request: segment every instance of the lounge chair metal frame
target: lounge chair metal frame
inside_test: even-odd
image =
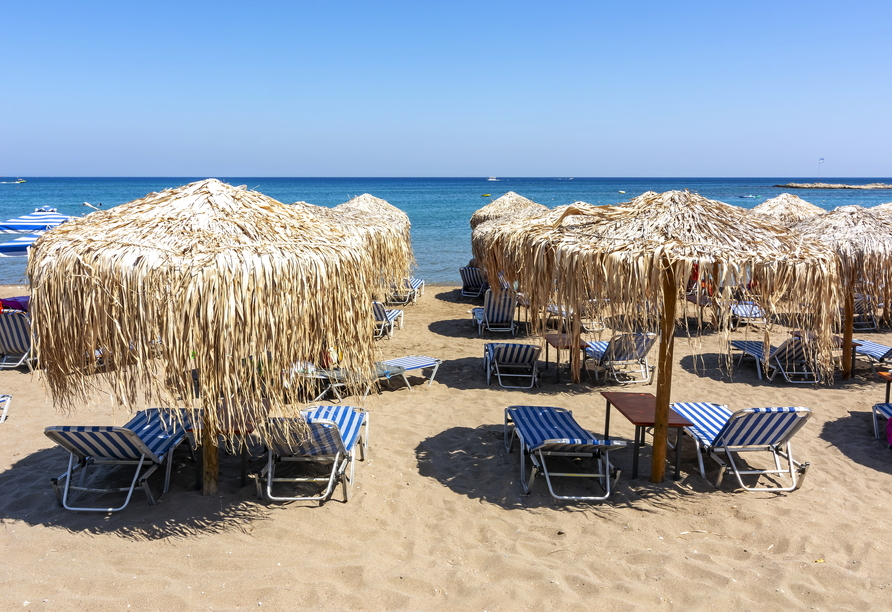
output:
[[[802,485],[810,464],[797,462],[793,457],[790,440],[805,424],[811,415],[811,409],[799,407],[748,408],[733,413],[724,405],[702,402],[672,403],[671,408],[692,422],[695,426],[684,428],[685,433],[691,436],[697,446],[700,474],[707,479],[703,456],[707,454],[719,464],[719,471],[714,484],[717,489],[721,486],[725,472],[730,467],[741,487],[748,491],[788,492],[796,490]],[[772,454],[775,469],[759,469],[741,470],[733,453],[755,452],[766,451]],[[743,481],[743,475],[786,475],[790,480],[790,486],[770,487],[747,486]],[[787,468],[781,467],[781,459],[786,460]],[[722,452],[727,462],[717,455]]]
[[[609,451],[625,447],[625,441],[597,439],[575,421],[571,411],[561,408],[533,406],[510,406],[505,411],[503,436],[506,450],[511,453],[515,437],[520,443],[520,481],[525,495],[529,494],[534,481],[540,471],[544,475],[550,495],[556,500],[599,501],[609,498],[621,472],[609,462]],[[603,496],[571,496],[555,494],[551,477],[596,478],[605,492]],[[550,457],[597,458],[599,470],[595,473],[579,472],[555,472],[550,470],[546,460]],[[529,478],[526,477],[526,459],[528,455],[532,465]]]
[[[50,481],[61,505],[68,510],[83,511],[116,512],[127,506],[137,485],[142,487],[151,506],[157,504],[147,480],[160,466],[167,464],[162,494],[169,490],[173,451],[190,436],[186,430],[188,425],[186,412],[182,413],[180,423],[170,414],[156,408],[141,411],[122,427],[88,426],[58,426],[46,428],[45,434],[51,439],[70,453],[67,471]],[[134,474],[129,487],[96,488],[84,486],[90,466],[135,465]],[[73,492],[89,492],[101,494],[127,492],[124,503],[117,507],[94,507],[74,506],[69,503]],[[71,484],[76,470],[81,470],[78,485]],[[144,465],[149,467],[143,472]]]
[[[393,336],[394,325],[398,320],[398,328],[402,330],[404,315],[404,311],[397,309],[388,309],[380,302],[376,301],[372,303],[375,322],[375,338],[382,338],[386,332],[389,338]]]
[[[487,386],[491,384],[492,375],[495,374],[500,386],[509,389],[528,389],[539,385],[537,361],[541,352],[541,346],[516,343],[486,343],[484,347],[484,368],[487,379]],[[503,381],[502,377],[523,379],[529,378],[530,384],[526,386],[512,385],[507,384]]]
[[[815,371],[809,364],[806,346],[801,338],[794,337],[788,339],[777,347],[770,346],[767,356],[764,351],[765,344],[761,341],[731,340],[731,347],[742,352],[737,364],[739,365],[746,356],[752,356],[756,361],[758,379],[762,379],[764,370],[765,378],[771,382],[779,371],[787,382],[795,384],[816,384],[821,382],[820,373]],[[793,380],[801,376],[802,380]]]
[[[859,355],[867,357],[874,372],[876,372],[876,365],[888,366],[890,361],[892,361],[892,347],[871,341],[860,339],[853,339],[853,342],[858,345],[854,347],[854,351]]]
[[[482,269],[473,267],[461,267],[459,271],[462,281],[461,297],[479,297],[489,288],[489,284],[484,274]]]
[[[587,368],[589,357],[593,360],[591,365],[596,382],[599,378],[598,373],[603,371],[605,383],[610,376],[618,384],[651,384],[655,367],[649,364],[647,355],[655,343],[658,336],[653,333],[625,333],[616,335],[609,341],[589,342],[584,351],[584,361]]]
[[[497,297],[493,294],[491,289],[487,289],[485,294],[483,307],[472,308],[472,317],[478,328],[478,335],[482,335],[484,329],[491,332],[508,332],[514,337],[516,328],[515,317],[517,306],[517,299],[512,291],[505,289]]]
[[[330,499],[337,484],[342,484],[344,502],[349,501],[349,496],[355,477],[356,448],[360,449],[360,460],[364,460],[368,445],[369,415],[362,408],[350,406],[315,406],[303,412],[309,431],[307,439],[292,439],[288,429],[289,419],[282,418],[270,419],[270,429],[278,428],[272,447],[267,449],[267,464],[256,477],[257,497],[275,501],[318,501],[320,506]],[[276,468],[279,463],[294,463],[298,462],[331,463],[331,471],[325,476],[276,476]],[[320,495],[297,496],[273,495],[273,483],[326,483],[324,491]]]
[[[31,327],[31,320],[29,314],[23,311],[11,309],[1,309],[0,314],[0,359],[0,369],[13,368],[26,364],[30,372],[34,370],[32,364],[35,358],[33,354],[33,341]]]

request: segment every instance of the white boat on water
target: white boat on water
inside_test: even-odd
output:
[[[500,179],[497,179],[497,178],[492,176],[487,178],[488,181],[497,181]]]

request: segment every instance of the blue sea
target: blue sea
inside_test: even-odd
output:
[[[776,178],[501,178],[493,182],[485,177],[471,178],[253,178],[221,176],[217,178],[233,185],[243,185],[286,203],[301,201],[332,207],[364,192],[382,198],[407,213],[411,220],[414,251],[418,266],[415,274],[430,284],[460,284],[458,269],[471,258],[469,218],[474,211],[508,191],[513,191],[551,208],[581,200],[593,204],[614,204],[626,201],[642,192],[686,189],[697,192],[705,197],[748,208],[786,191],[791,191],[813,204],[829,210],[839,206],[853,204],[869,207],[892,201],[892,190],[784,190],[772,185],[793,182],[817,182],[860,184],[877,182],[892,183],[890,178],[782,177]],[[23,177],[25,183],[11,184],[13,177],[0,180],[0,220],[21,216],[41,206],[51,206],[68,215],[79,216],[92,211],[82,203],[109,208],[142,197],[151,192],[182,185],[205,177],[167,178],[57,178]],[[0,284],[28,284],[24,272],[26,258],[0,258]],[[1,242],[18,236],[0,235]]]

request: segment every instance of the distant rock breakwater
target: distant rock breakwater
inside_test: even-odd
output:
[[[789,184],[773,185],[777,188],[804,189],[864,189],[868,190],[885,189],[892,189],[892,184],[874,183],[863,185],[838,184],[818,183],[787,183]]]

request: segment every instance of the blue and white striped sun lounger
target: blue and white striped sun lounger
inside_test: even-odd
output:
[[[486,343],[484,347],[484,367],[487,378],[487,385],[491,385],[491,377],[494,372],[501,387],[514,389],[531,388],[538,383],[538,373],[537,361],[541,351],[540,346],[515,343]],[[529,379],[529,385],[520,386],[507,384],[503,381],[503,377],[510,378]]]
[[[163,493],[168,491],[172,464],[171,458],[174,449],[187,438],[188,415],[185,411],[181,412],[179,421],[167,411],[155,408],[138,412],[131,420],[122,427],[92,426],[56,426],[46,428],[45,435],[70,452],[68,470],[59,477],[52,479],[52,485],[62,506],[70,510],[112,512],[120,510],[127,506],[137,484],[142,485],[151,506],[156,504],[147,480],[163,463],[167,462]],[[136,465],[135,471],[129,487],[109,488],[98,488],[85,486],[88,467],[95,465]],[[70,504],[72,490],[99,493],[127,492],[127,496],[120,507],[77,507]],[[78,485],[71,484],[74,473],[78,468],[82,471]],[[60,492],[60,482],[63,478],[65,483]],[[146,471],[142,471],[145,465],[150,466]]]
[[[15,368],[25,363],[31,371],[34,358],[30,315],[23,311],[8,309],[3,309],[0,313],[0,356],[0,368]]]
[[[7,418],[9,409],[11,403],[12,395],[4,394],[0,396],[0,405],[2,405],[2,412],[0,412],[0,423],[4,422]]]
[[[404,278],[399,287],[393,286],[391,294],[386,301],[390,304],[408,304],[410,301],[414,303],[417,302],[417,298],[424,293],[425,283],[423,279],[415,278]]]
[[[769,346],[769,352],[767,356],[764,351],[765,345],[762,341],[731,340],[732,348],[742,351],[738,364],[748,355],[754,357],[757,363],[757,374],[759,379],[763,379],[763,367],[767,380],[771,381],[779,371],[787,381],[791,383],[810,384],[819,383],[821,379],[820,374],[813,369],[806,347],[801,338],[794,337],[787,340],[777,347]]]
[[[316,406],[303,412],[309,435],[305,438],[300,435],[299,421],[295,419],[279,418],[271,419],[269,425],[272,442],[267,452],[267,464],[260,473],[256,481],[258,497],[276,501],[318,501],[321,505],[330,498],[337,484],[341,482],[345,502],[349,500],[349,487],[354,483],[355,450],[358,446],[363,461],[368,441],[368,415],[362,408],[349,406]],[[331,464],[331,471],[325,476],[275,476],[278,463],[313,462]],[[273,483],[321,483],[326,483],[326,489],[318,495],[273,495]]]
[[[395,322],[399,321],[399,328],[402,329],[404,312],[403,310],[395,309],[386,309],[382,303],[376,301],[372,303],[375,322],[375,338],[381,338],[386,331],[388,336],[392,337]]]
[[[766,313],[759,305],[752,301],[734,301],[730,303],[731,322],[733,330],[742,322],[752,323],[757,322],[766,323]]]
[[[880,440],[884,431],[879,424],[879,417],[881,416],[887,420],[892,418],[892,403],[877,403],[872,406],[872,413],[875,437]]]
[[[878,329],[878,324],[874,312],[873,304],[875,300],[862,296],[856,296],[854,303],[854,308],[853,329],[858,331],[869,330],[874,330]]]
[[[390,368],[401,368],[405,370],[401,373],[409,389],[412,389],[405,375],[405,371],[417,369],[422,369],[433,368],[429,380],[429,387],[432,383],[443,360],[424,356],[419,356],[415,355],[382,361],[382,364]]]
[[[517,300],[512,290],[503,290],[497,298],[489,288],[485,294],[483,307],[472,308],[472,317],[478,328],[478,335],[482,335],[484,329],[491,332],[510,332],[513,337],[515,330],[515,315],[517,307]]]
[[[489,284],[480,268],[470,267],[463,267],[459,269],[462,282],[461,296],[466,297],[479,297],[489,288]]]
[[[528,494],[538,471],[543,472],[550,493],[555,499],[596,501],[608,498],[620,472],[609,463],[609,451],[625,447],[625,441],[598,439],[579,425],[568,410],[561,408],[533,406],[510,406],[505,410],[504,439],[506,449],[511,452],[515,436],[520,441],[520,479],[524,492]],[[560,496],[555,493],[550,479],[554,477],[574,477],[597,478],[605,492],[603,496]],[[550,472],[545,457],[595,457],[598,461],[598,473],[562,472]],[[526,459],[528,455],[532,463],[530,478],[526,479]]]
[[[854,347],[855,352],[860,355],[867,357],[871,361],[872,365],[886,364],[892,360],[892,347],[867,340],[859,339],[853,339],[853,342],[859,345]]]
[[[720,487],[728,465],[716,453],[724,453],[741,487],[749,491],[793,491],[801,486],[809,466],[808,462],[801,464],[793,459],[790,440],[804,425],[811,415],[811,409],[798,407],[749,408],[732,413],[725,405],[700,402],[673,403],[670,407],[695,425],[684,429],[694,440],[697,446],[700,471],[702,476],[706,478],[703,455],[708,453],[721,466],[714,486]],[[756,470],[740,470],[732,453],[752,452],[767,451],[772,454],[774,469]],[[791,481],[789,487],[759,487],[744,485],[742,475],[776,475],[787,474]],[[781,457],[787,461],[787,469],[781,469]]]
[[[610,341],[602,341],[590,342],[584,350],[585,358],[593,360],[592,364],[596,381],[600,372],[604,372],[604,381],[609,375],[619,384],[651,383],[654,367],[649,365],[647,356],[657,339],[656,333],[629,333],[615,335]]]

